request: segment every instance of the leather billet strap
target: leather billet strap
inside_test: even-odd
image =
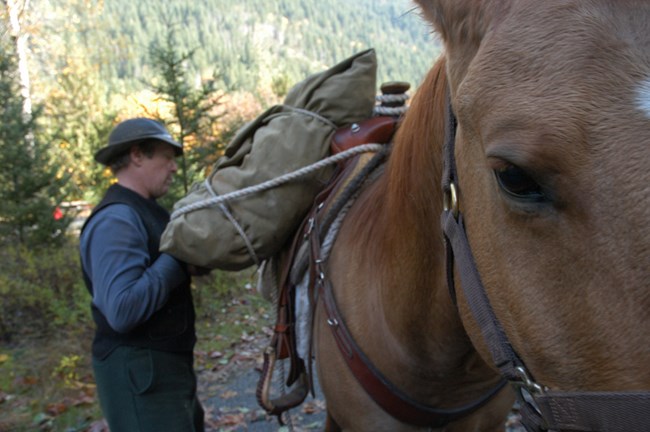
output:
[[[454,265],[460,276],[462,289],[471,312],[481,331],[494,362],[503,376],[511,382],[518,391],[522,421],[527,430],[532,432],[551,431],[580,431],[635,432],[650,431],[650,391],[606,392],[570,392],[551,390],[534,382],[523,361],[514,350],[493,310],[477,269],[466,234],[462,213],[459,205],[452,206],[446,205],[441,217],[441,223],[447,245],[447,276],[452,299],[456,297],[453,277]],[[458,193],[458,176],[454,157],[456,121],[452,109],[450,99],[447,105],[447,130],[443,152],[444,164],[442,184],[443,193],[448,197],[453,190]]]

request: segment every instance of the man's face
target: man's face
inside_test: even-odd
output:
[[[155,146],[154,155],[150,158],[145,156],[142,160],[141,173],[141,178],[148,193],[150,198],[157,198],[161,197],[167,193],[172,182],[174,173],[177,171],[177,164],[175,158],[175,149],[170,145],[162,143]]]

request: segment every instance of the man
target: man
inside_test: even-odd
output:
[[[182,146],[174,140],[162,125],[152,119],[134,118],[118,124],[110,134],[107,146],[94,154],[97,161],[110,167],[117,179],[94,210],[82,229],[80,240],[81,263],[85,282],[92,297],[91,308],[96,327],[92,348],[93,366],[101,408],[112,432],[168,431],[173,432],[204,431],[203,410],[196,394],[196,379],[193,368],[193,349],[196,339],[194,327],[195,316],[190,289],[190,277],[187,266],[169,255],[159,252],[159,241],[169,219],[169,213],[154,201],[167,193],[177,168],[175,157],[182,155]]]

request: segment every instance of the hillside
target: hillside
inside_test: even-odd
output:
[[[102,25],[97,29],[110,44],[102,44],[98,56],[111,55],[112,61],[103,61],[106,76],[127,81],[147,77],[146,57],[151,43],[163,42],[169,28],[173,28],[179,48],[184,50],[195,49],[193,71],[204,76],[216,69],[228,88],[250,90],[266,86],[274,80],[281,79],[293,84],[308,74],[324,69],[363,49],[375,47],[379,62],[378,81],[405,80],[417,85],[437,54],[439,49],[428,27],[417,14],[409,0],[332,0],[325,2],[317,0],[242,0],[234,2],[227,0],[205,0],[197,2],[182,0],[160,0],[143,2],[128,0],[113,0],[104,2],[100,17]]]

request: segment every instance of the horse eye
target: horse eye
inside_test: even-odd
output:
[[[494,170],[498,183],[502,190],[512,197],[523,200],[537,202],[545,201],[546,199],[541,187],[537,182],[522,169],[512,164],[506,164],[502,167]]]

